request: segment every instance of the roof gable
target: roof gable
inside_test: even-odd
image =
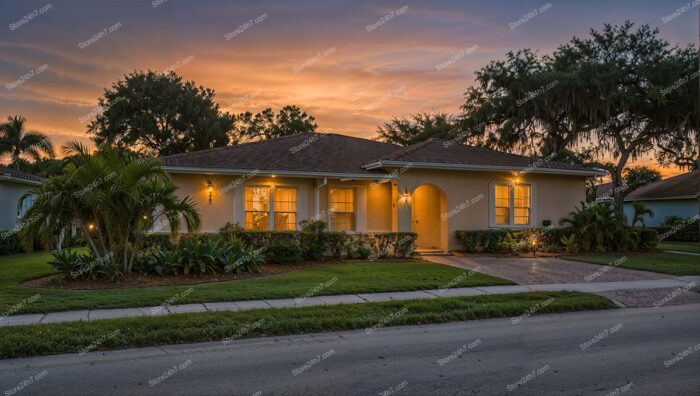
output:
[[[625,197],[625,201],[630,201],[650,199],[670,199],[688,197],[697,197],[700,187],[700,170],[697,170],[655,182],[647,184],[636,189]]]

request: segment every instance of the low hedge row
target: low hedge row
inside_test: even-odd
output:
[[[156,233],[147,236],[144,247],[149,248],[156,246],[173,251],[183,239],[212,240],[218,243],[226,244],[233,240],[239,240],[248,246],[252,246],[263,251],[267,262],[283,264],[296,264],[303,260],[316,261],[328,258],[374,259],[387,257],[391,256],[401,258],[409,257],[415,249],[415,241],[418,235],[412,232],[368,233],[348,234],[344,232],[322,231],[318,232],[300,231],[251,231],[238,229],[232,230],[228,229],[218,233],[180,235],[179,241],[173,240],[170,234]]]
[[[0,255],[8,255],[21,253],[25,251],[21,246],[19,237],[16,232],[12,231],[2,231],[0,234]]]
[[[689,242],[700,242],[700,230],[696,221],[684,226],[681,225],[677,226],[663,226],[653,227],[657,232],[662,241]]]
[[[532,240],[536,242],[534,247],[537,251],[554,252],[565,250],[577,250],[571,247],[575,242],[571,230],[564,228],[534,228],[523,230],[511,230],[507,229],[466,231],[462,230],[456,231],[455,235],[461,250],[470,253],[512,253],[532,251],[533,247]],[[654,228],[633,228],[628,229],[634,237],[636,248],[642,250],[653,250],[656,246],[659,233]]]

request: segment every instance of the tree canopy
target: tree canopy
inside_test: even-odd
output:
[[[379,139],[386,142],[404,146],[418,143],[432,137],[444,139],[453,139],[457,134],[458,125],[454,117],[445,113],[438,113],[434,114],[426,113],[420,113],[409,116],[411,118],[394,118],[389,122],[387,122],[378,128]]]
[[[213,90],[197,85],[191,81],[183,82],[182,78],[173,72],[166,74],[149,71],[148,72],[134,71],[112,85],[99,100],[99,106],[104,110],[88,125],[88,132],[97,146],[105,144],[153,156],[167,155],[229,145],[233,122],[233,117],[227,113],[222,113],[214,99],[215,94]]]
[[[303,111],[295,105],[287,105],[280,110],[276,115],[271,108],[267,108],[260,112],[254,115],[250,112],[241,113],[235,117],[235,128],[237,137],[244,141],[255,141],[290,135],[315,132],[318,126],[315,122],[315,118]]]
[[[477,73],[477,85],[467,90],[461,123],[463,128],[492,147],[503,150],[544,155],[566,151],[574,152],[586,150],[588,154],[598,158],[612,157],[613,161],[599,164],[609,170],[615,186],[622,184],[622,172],[628,162],[665,144],[674,145],[672,136],[696,136],[698,115],[698,51],[692,45],[684,48],[672,45],[658,37],[658,30],[643,25],[636,29],[630,21],[620,26],[605,24],[601,31],[591,29],[589,37],[572,39],[549,55],[539,56],[528,49],[508,53],[505,60],[493,61]],[[616,209],[622,210],[622,194],[616,193]]]

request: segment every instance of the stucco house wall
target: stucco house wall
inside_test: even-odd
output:
[[[684,218],[691,218],[699,213],[698,199],[665,199],[663,200],[645,200],[637,201],[642,203],[653,212],[654,216],[650,218],[647,214],[643,217],[645,226],[655,227],[661,225],[666,217],[671,216],[678,216]],[[630,222],[634,215],[633,202],[624,202],[624,214]]]
[[[32,188],[32,186],[3,180],[4,181],[0,181],[0,231],[13,230],[18,222],[17,214],[18,205],[20,198]]]

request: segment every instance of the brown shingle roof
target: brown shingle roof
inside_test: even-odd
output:
[[[593,169],[584,166],[559,162],[533,159],[529,157],[501,152],[492,150],[459,144],[447,140],[431,138],[423,142],[402,148],[390,154],[379,158],[382,161],[392,161],[454,165],[495,166],[517,168],[532,168],[532,172],[538,169],[551,169],[581,171],[593,171]]]
[[[308,133],[225,147],[173,155],[162,158],[167,167],[189,167],[200,168],[272,171],[291,171],[352,174],[378,174],[365,169],[361,166],[396,150],[399,146],[370,140],[335,134]]]
[[[682,197],[697,197],[700,183],[700,170],[686,173],[642,186],[632,192],[626,197],[625,201],[631,201],[653,199],[670,199]]]
[[[11,178],[29,181],[30,182],[45,183],[46,179],[24,172],[11,168],[3,166],[0,166],[0,176],[10,177]]]

